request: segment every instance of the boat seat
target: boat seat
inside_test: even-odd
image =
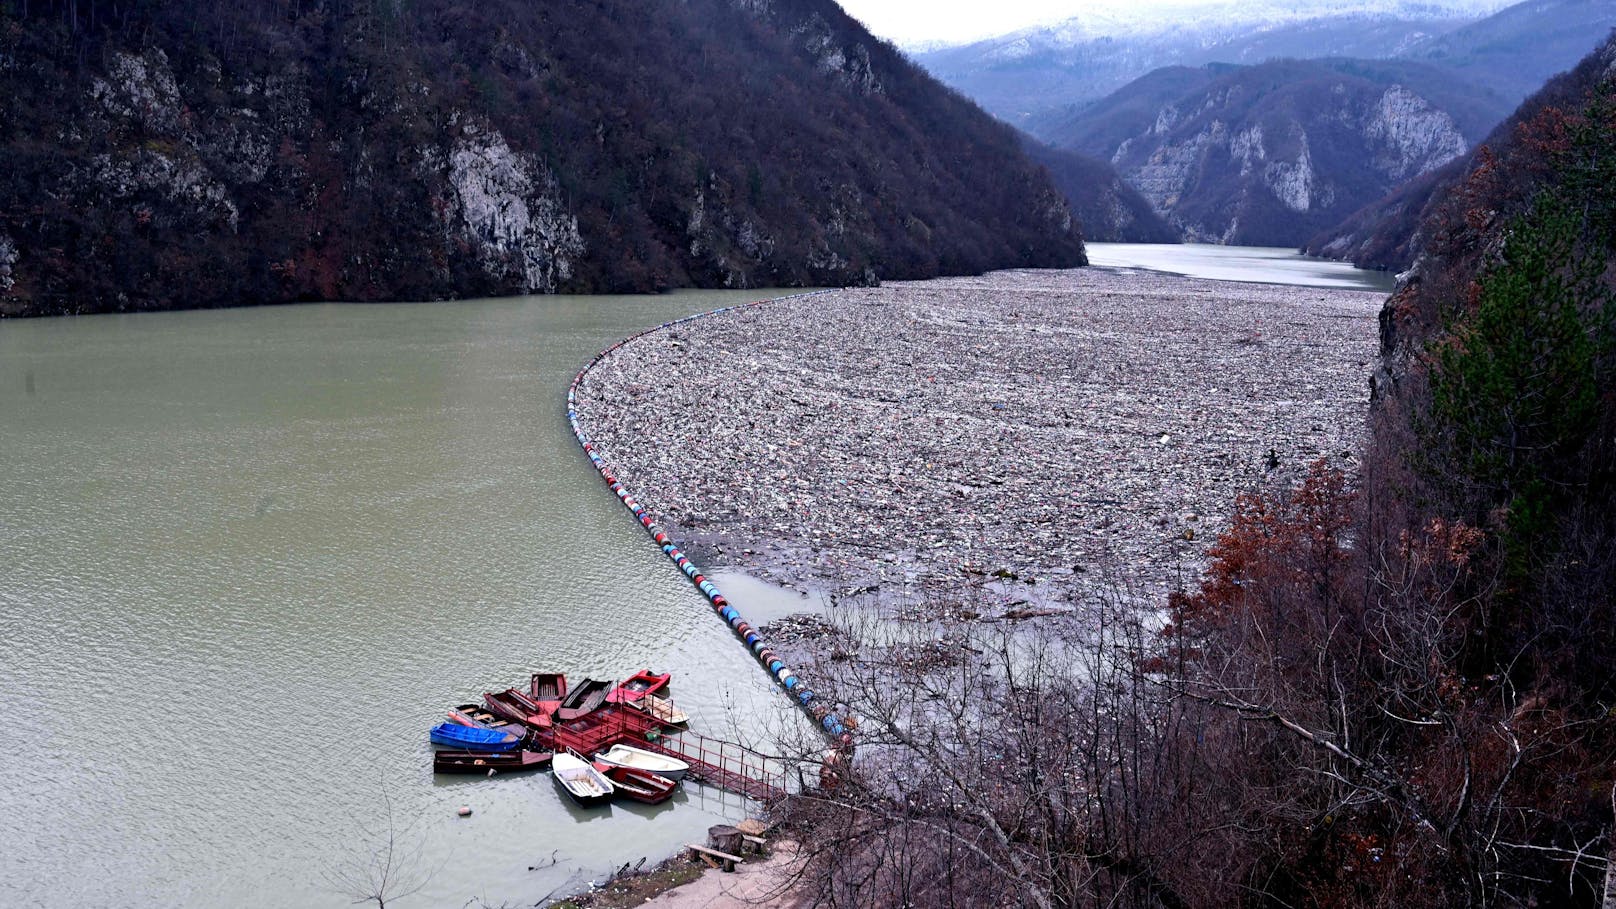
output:
[[[735,864],[745,864],[745,858],[700,845],[687,843],[686,847],[697,857],[701,857],[711,865],[710,859],[717,859],[721,866],[721,871],[732,872]]]

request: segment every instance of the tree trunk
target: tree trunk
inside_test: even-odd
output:
[[[741,855],[741,848],[743,844],[742,833],[739,829],[728,825],[716,825],[708,828],[708,844],[710,848],[737,856]]]

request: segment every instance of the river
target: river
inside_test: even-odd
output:
[[[758,293],[685,293],[653,298],[538,298],[415,305],[316,305],[0,323],[0,539],[0,711],[12,729],[0,739],[0,906],[343,906],[323,875],[362,855],[360,828],[412,825],[403,839],[433,876],[415,905],[526,902],[644,856],[658,859],[720,820],[744,816],[745,804],[694,786],[671,808],[572,810],[543,775],[490,780],[432,777],[427,731],[447,707],[520,682],[535,668],[619,678],[642,666],[674,671],[674,692],[700,731],[729,738],[799,721],[764,673],[589,469],[565,425],[564,390],[576,368],[613,339],[669,318],[758,297]],[[790,610],[792,597],[717,576],[753,622]]]
[[[758,740],[807,725],[681,574],[662,556],[589,468],[567,429],[562,401],[572,374],[599,348],[641,327],[773,292],[685,292],[661,297],[556,297],[390,305],[318,305],[0,322],[0,540],[0,712],[12,725],[0,742],[0,906],[349,906],[326,878],[358,861],[391,818],[411,871],[428,878],[410,905],[527,904],[647,856],[653,862],[749,806],[693,784],[669,807],[574,810],[544,775],[495,779],[433,778],[426,732],[447,707],[520,682],[535,668],[614,678],[644,666],[674,671],[674,693],[700,732]],[[1238,250],[1187,249],[1245,279],[1314,284],[1316,268]],[[800,607],[803,599],[721,572],[714,578],[751,622],[764,622]],[[1159,267],[1187,248],[1153,247],[1133,256],[1097,243],[1090,253],[1111,267]]]
[[[1091,264],[1097,267],[1151,271],[1209,279],[1369,290],[1390,293],[1396,279],[1391,273],[1358,269],[1346,263],[1300,255],[1293,249],[1262,247],[1238,247],[1203,244],[1162,245],[1156,244],[1091,243],[1086,246]]]

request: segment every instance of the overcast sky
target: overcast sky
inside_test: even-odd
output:
[[[1035,25],[1054,23],[1090,12],[1115,21],[1158,19],[1165,22],[1192,12],[1203,14],[1210,9],[1251,10],[1242,0],[839,0],[844,9],[867,26],[876,35],[904,45],[936,41],[959,43],[1000,35]],[[1409,0],[1266,0],[1257,6],[1265,10],[1281,10],[1293,16],[1337,15],[1359,11],[1391,11],[1411,6]],[[1425,9],[1461,10],[1480,17],[1515,0],[1423,0],[1418,5]]]
[[[841,6],[878,36],[903,44],[937,40],[962,41],[1001,34],[1031,25],[1056,21],[1072,16],[1082,8],[1082,0],[840,0]]]

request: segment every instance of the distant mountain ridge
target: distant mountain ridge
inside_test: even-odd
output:
[[[1067,121],[1053,137],[1057,145],[1113,162],[1123,177],[1186,239],[1246,245],[1293,246],[1404,182],[1461,157],[1508,109],[1499,97],[1475,90],[1446,72],[1419,64],[1356,60],[1287,60],[1249,66],[1168,67],[1147,75]]]
[[[106,3],[39,0],[0,5],[0,315],[137,310],[301,300],[431,299],[506,293],[644,291],[690,285],[734,287],[864,283],[1019,266],[1071,266],[1085,261],[1070,209],[1012,131],[941,86],[826,0],[700,0],[644,6],[620,0],[414,0],[306,0],[300,4]]]
[[[1240,3],[1223,0],[1189,0],[1169,6],[1109,3],[1063,23],[1021,31],[967,45],[916,51],[913,57],[942,80],[976,100],[996,115],[1050,141],[1050,128],[1127,83],[1161,67],[1230,63],[1254,64],[1277,58],[1398,58],[1454,67],[1515,103],[1552,74],[1573,64],[1616,23],[1616,5],[1605,0],[1529,0],[1511,7],[1502,2],[1356,2]]]
[[[1522,149],[1521,128],[1549,108],[1572,110],[1585,103],[1590,87],[1602,79],[1616,78],[1616,29],[1608,31],[1599,53],[1585,58],[1578,67],[1550,80],[1485,137],[1472,152],[1427,175],[1398,188],[1310,238],[1303,251],[1314,256],[1347,260],[1362,268],[1401,271],[1412,268],[1430,241],[1430,226],[1440,223],[1444,205],[1451,207],[1454,190],[1488,159],[1512,157],[1519,161],[1531,160],[1532,152]]]

